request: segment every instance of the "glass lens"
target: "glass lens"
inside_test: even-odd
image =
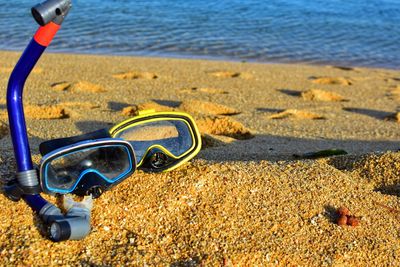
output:
[[[162,120],[149,122],[145,122],[129,127],[118,133],[115,137],[124,139],[130,142],[134,148],[138,164],[139,163],[149,148],[154,145],[159,145],[163,147],[176,157],[181,156],[191,148],[193,144],[193,140],[190,128],[186,122],[182,120],[171,120]]]
[[[49,189],[67,190],[72,190],[83,176],[85,174],[89,172],[95,172],[106,180],[111,183],[116,181],[130,171],[132,167],[129,150],[124,145],[102,145],[100,146],[90,147],[62,155],[48,162],[45,167],[45,180]]]

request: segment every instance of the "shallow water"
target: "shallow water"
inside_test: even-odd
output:
[[[240,0],[202,1],[190,0],[122,1],[76,0],[69,16],[49,50],[56,52],[183,57],[254,61],[261,62],[302,62],[314,64],[329,64],[399,68],[400,64],[400,0],[355,0],[351,1],[339,0],[316,0],[312,1],[296,0],[265,1],[261,0]],[[21,50],[25,47],[36,27],[28,9],[37,1],[22,0],[18,1],[0,0],[0,49]]]

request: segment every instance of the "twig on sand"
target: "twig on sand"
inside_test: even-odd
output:
[[[400,210],[393,208],[381,203],[374,201],[373,202],[373,203],[385,209],[394,215],[396,219],[400,221]]]

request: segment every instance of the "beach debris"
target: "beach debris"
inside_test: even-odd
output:
[[[288,118],[293,119],[309,119],[313,120],[320,119],[324,119],[326,118],[322,116],[308,111],[292,109],[288,109],[272,115],[270,115],[266,118],[273,119],[284,119]]]
[[[126,80],[145,79],[149,80],[153,79],[157,79],[158,77],[155,73],[149,72],[129,71],[131,72],[126,72],[118,73],[111,76],[118,79]]]
[[[293,154],[293,155],[295,158],[312,159],[324,157],[327,157],[340,155],[344,155],[348,154],[347,151],[346,151],[342,149],[329,149],[325,150],[322,150],[314,152],[308,152],[300,155],[298,154]]]
[[[183,101],[178,108],[186,112],[191,113],[198,113],[208,115],[235,115],[241,113],[241,112],[233,108],[229,107],[223,105],[210,102],[195,100],[186,100],[188,101]]]
[[[317,226],[319,220],[323,218],[323,214],[320,213],[310,219],[310,223],[315,226]]]
[[[312,76],[310,78],[314,84],[329,85],[342,85],[347,86],[352,85],[352,83],[348,78],[340,77],[318,77]]]
[[[347,101],[344,97],[338,94],[322,90],[316,89],[311,89],[301,93],[302,98],[305,100],[317,101],[332,102],[336,102]]]
[[[346,225],[354,227],[358,226],[360,224],[360,220],[358,217],[351,215],[349,209],[345,207],[340,207],[337,211],[338,216],[337,223],[339,226],[343,226]]]

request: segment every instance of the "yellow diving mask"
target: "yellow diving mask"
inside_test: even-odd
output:
[[[172,170],[180,166],[194,157],[201,150],[201,136],[197,127],[193,119],[189,114],[180,112],[156,112],[153,110],[139,112],[139,115],[122,122],[110,129],[110,135],[114,138],[120,138],[130,142],[134,149],[136,157],[138,169],[146,171],[154,171],[159,172]]]

